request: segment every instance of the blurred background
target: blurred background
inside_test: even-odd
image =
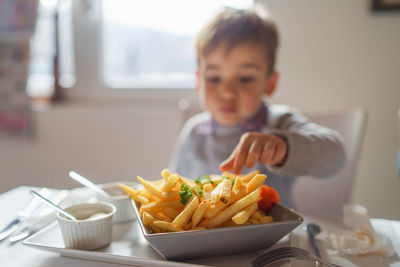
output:
[[[80,185],[68,178],[68,171],[74,170],[98,183],[121,180],[134,180],[137,175],[150,179],[159,179],[161,170],[167,166],[177,135],[189,109],[198,106],[194,89],[194,75],[196,64],[193,37],[208,18],[223,5],[246,8],[257,5],[274,17],[280,29],[281,39],[277,67],[281,74],[281,79],[273,102],[286,103],[306,112],[315,112],[360,106],[368,109],[368,122],[357,176],[353,202],[366,206],[371,216],[399,220],[400,186],[396,162],[400,141],[398,110],[400,106],[400,17],[399,4],[385,5],[376,0],[302,0],[189,1],[177,0],[166,1],[80,0],[42,0],[38,1],[0,0],[0,193],[21,185],[47,186],[57,188],[72,188]]]

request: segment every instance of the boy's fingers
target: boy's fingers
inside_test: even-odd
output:
[[[243,164],[244,164],[244,158],[243,154],[238,153],[240,154],[237,155],[238,156],[234,158],[233,167],[232,169],[233,173],[237,175],[241,173]],[[240,155],[240,158],[239,156]]]
[[[235,157],[237,150],[238,147],[236,147],[228,158],[220,164],[220,170],[223,171],[231,171],[233,169],[233,165],[234,163]]]
[[[230,157],[220,164],[220,170],[223,172],[232,170],[233,166],[234,158],[233,153]]]
[[[274,150],[272,148],[270,143],[268,141],[264,146],[262,154],[260,159],[260,163],[264,165],[269,164],[271,159],[273,155]]]
[[[259,159],[262,151],[262,145],[257,139],[256,141],[252,143],[248,154],[246,159],[245,166],[248,168],[250,168],[254,166]]]
[[[284,163],[282,161],[284,158],[286,154],[286,144],[282,143],[279,143],[276,148],[276,150],[274,156],[272,160],[273,161],[272,163],[273,165],[278,164]]]
[[[277,156],[278,152],[278,148],[279,149],[277,144],[275,144],[271,150],[273,151],[269,162],[266,164],[270,165],[274,165],[278,163],[279,161],[278,154]]]
[[[245,138],[247,137],[243,138],[242,139],[238,146],[235,150],[236,151],[233,165],[233,172],[236,174],[240,174],[244,165],[250,148],[251,142],[250,138]]]

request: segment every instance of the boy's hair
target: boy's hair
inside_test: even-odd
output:
[[[196,38],[196,48],[198,64],[200,64],[201,58],[206,56],[219,45],[223,44],[227,46],[228,51],[238,44],[247,43],[253,43],[260,46],[265,49],[269,70],[270,73],[274,71],[276,56],[276,52],[279,40],[277,25],[270,18],[262,18],[253,11],[241,9],[237,9],[225,7],[219,12],[201,29]]]

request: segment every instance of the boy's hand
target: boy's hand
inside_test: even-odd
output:
[[[236,174],[240,174],[244,165],[248,168],[253,167],[258,162],[263,165],[274,165],[283,164],[287,153],[287,143],[280,137],[275,135],[256,132],[249,132],[242,135],[239,143],[234,150],[228,159],[221,163],[220,168],[221,171],[232,171]]]

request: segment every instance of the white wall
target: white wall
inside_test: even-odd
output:
[[[400,219],[400,179],[397,174],[395,161],[400,135],[398,130],[397,111],[400,106],[400,12],[393,13],[372,13],[370,9],[371,0],[304,0],[300,1],[278,0],[259,0],[276,20],[281,31],[282,44],[279,52],[278,69],[282,74],[278,92],[274,98],[275,102],[290,104],[304,110],[315,110],[357,106],[367,107],[369,114],[367,130],[356,186],[355,202],[366,206],[371,216]]]
[[[0,193],[19,185],[27,185],[46,186],[54,188],[71,188],[81,186],[68,177],[68,171],[73,170],[99,183],[115,181],[135,181],[137,175],[147,179],[159,179],[161,170],[168,166],[169,158],[174,145],[175,139],[181,125],[181,114],[176,106],[172,108],[142,107],[140,103],[114,106],[107,104],[85,104],[72,102],[67,105],[62,104],[34,113],[35,121],[34,137],[20,138],[9,136],[0,136]]]

